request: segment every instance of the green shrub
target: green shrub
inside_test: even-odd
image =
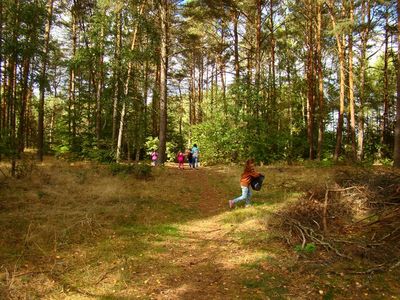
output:
[[[315,252],[317,248],[315,244],[313,243],[307,243],[303,249],[302,245],[296,245],[295,247],[295,251],[300,254],[300,253],[307,254],[311,254]]]

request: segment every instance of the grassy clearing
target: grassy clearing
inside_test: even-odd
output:
[[[288,233],[271,226],[276,221],[275,213],[294,203],[311,188],[333,184],[340,174],[355,170],[345,167],[291,166],[264,166],[259,169],[266,175],[266,184],[262,191],[254,192],[253,207],[228,210],[227,200],[240,194],[238,183],[241,167],[226,166],[180,171],[174,165],[152,169],[152,175],[143,179],[137,179],[134,173],[119,173],[107,166],[83,162],[70,163],[48,158],[43,164],[33,169],[30,175],[17,180],[9,178],[0,184],[0,298],[26,299],[187,299],[191,298],[226,299],[358,299],[362,298],[383,299],[394,297],[400,293],[400,288],[397,279],[398,269],[383,273],[351,274],[350,267],[363,267],[363,261],[344,261],[318,245],[313,251],[297,251],[295,245],[287,246]]]

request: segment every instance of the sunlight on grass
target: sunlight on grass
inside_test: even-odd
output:
[[[320,250],[313,256],[298,255],[292,246],[286,246],[285,233],[273,228],[274,214],[303,195],[305,189],[318,183],[324,186],[329,177],[326,168],[313,169],[300,166],[264,166],[259,168],[267,177],[266,185],[261,191],[253,194],[253,206],[248,209],[239,204],[235,209],[228,209],[227,199],[240,192],[238,184],[242,166],[219,166],[180,171],[174,165],[152,169],[153,179],[144,181],[128,176],[111,176],[107,166],[85,163],[72,163],[54,160],[37,166],[34,175],[23,180],[8,180],[6,185],[0,187],[1,196],[6,197],[0,203],[0,227],[2,231],[0,258],[4,266],[0,274],[0,289],[10,283],[23,299],[24,291],[36,299],[92,299],[185,299],[196,298],[202,291],[211,292],[209,299],[235,299],[285,299],[296,298],[310,290],[309,296],[338,297],[350,295],[340,292],[355,284],[354,276],[347,275],[339,277],[327,274],[311,277],[321,269],[330,270],[319,262]],[[395,282],[377,285],[373,287],[382,289],[382,293],[389,293]],[[332,265],[331,269],[345,269],[349,261],[343,261],[341,265]],[[390,280],[386,275],[376,280]],[[323,289],[324,295],[318,295],[319,288]],[[368,293],[375,293],[363,285]]]

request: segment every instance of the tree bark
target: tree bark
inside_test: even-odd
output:
[[[168,8],[169,0],[161,0],[159,8],[160,10],[161,32],[160,61],[161,59],[160,82],[160,120],[159,143],[159,163],[163,164],[166,160],[166,144],[167,122],[167,83],[168,61],[168,36],[169,32],[168,15]]]
[[[114,88],[113,101],[112,124],[112,149],[114,150],[116,145],[117,127],[118,109],[120,98],[120,86],[121,64],[121,56],[122,34],[122,11],[119,7],[116,13],[116,20],[115,24],[116,28],[115,43],[115,51],[114,58],[115,62],[114,75]]]
[[[332,23],[334,33],[336,40],[339,58],[339,77],[340,82],[339,103],[339,109],[337,129],[336,138],[336,144],[333,159],[337,163],[339,156],[341,152],[343,132],[344,111],[345,105],[345,60],[344,39],[344,35],[338,32],[335,15],[333,9],[334,11],[334,1],[330,0],[329,5],[330,16]]]
[[[276,80],[276,76],[275,59],[276,61],[275,45],[276,41],[275,40],[275,34],[274,11],[274,1],[270,0],[270,54],[271,58],[270,62],[271,78],[271,91],[270,95],[271,101],[271,108],[272,116],[276,116],[277,110],[277,105]],[[274,123],[277,130],[278,130],[277,123],[278,125],[277,118],[275,117],[272,119]],[[260,59],[261,61],[261,56]]]
[[[234,63],[235,75],[234,79],[237,83],[240,78],[240,73],[239,54],[239,42],[238,25],[239,11],[235,8],[232,14],[233,27],[234,45]]]
[[[370,0],[362,1],[361,16],[362,21],[365,22],[365,18],[367,18],[366,24],[363,24],[364,28],[361,33],[361,43],[360,66],[360,85],[358,119],[358,130],[357,157],[359,161],[363,160],[364,156],[364,108],[363,106],[365,102],[365,92],[366,70],[368,62],[366,57],[367,49],[367,45],[369,37],[369,33],[371,24],[371,19]]]
[[[160,62],[158,59],[157,63],[156,68],[154,72],[155,82],[154,81],[152,100],[152,136],[154,137],[158,136],[159,130],[159,111],[160,105],[159,107],[160,83]]]
[[[39,86],[40,91],[38,113],[38,128],[37,151],[37,157],[39,161],[43,161],[44,147],[44,113],[45,91],[45,83],[46,79],[47,67],[49,48],[50,34],[52,22],[53,8],[53,0],[48,0],[47,5],[47,20],[45,29],[44,40],[44,49],[42,65],[40,79],[40,88]]]
[[[23,67],[22,65],[23,70],[21,86],[21,95],[20,100],[21,100],[19,113],[18,134],[18,153],[22,153],[24,151],[26,138],[26,115],[28,96],[29,83],[30,63],[30,57],[25,57],[23,60]]]
[[[382,151],[387,142],[388,120],[389,111],[388,88],[389,83],[388,76],[389,44],[389,14],[388,9],[385,13],[385,38],[384,42],[385,46],[384,51],[384,58],[383,81],[383,114],[380,126],[381,128],[381,133],[380,140],[381,146],[379,149],[379,157],[383,158],[384,153]]]
[[[69,143],[74,147],[75,145],[76,134],[75,105],[76,105],[75,92],[76,83],[75,81],[76,69],[74,65],[70,66],[69,76],[68,99],[68,124],[69,134],[72,141]],[[71,10],[71,16],[72,50],[72,57],[74,58],[76,54],[77,46],[77,30],[76,9],[74,4]]]
[[[120,160],[123,134],[125,122],[126,106],[127,99],[129,92],[129,87],[131,76],[132,76],[133,62],[131,59],[128,64],[127,75],[127,76],[124,88],[124,98],[122,103],[122,107],[119,125],[118,138],[117,142],[116,157],[116,161],[119,162]],[[135,49],[136,45],[137,36],[138,28],[139,24],[137,22],[132,33],[132,40],[130,50],[132,51]],[[139,11],[139,15],[141,16],[143,12],[144,7],[144,3],[140,8]]]
[[[400,68],[397,68],[396,81],[397,94],[396,105],[396,114],[395,135],[394,158],[394,165],[396,168],[400,168]],[[400,0],[397,0],[397,66],[400,66]]]
[[[306,38],[307,42],[307,58],[306,67],[307,89],[307,137],[309,145],[309,159],[312,160],[315,158],[314,141],[314,126],[315,98],[315,75],[314,56],[313,58],[314,50],[314,39],[313,41],[314,34],[313,23],[314,19],[313,10],[313,6],[312,1],[307,1],[307,5],[306,8],[308,12],[308,30]]]
[[[318,1],[316,5],[317,7],[317,29],[316,36],[317,50],[316,54],[317,58],[317,63],[318,89],[318,106],[319,104],[318,113],[319,111],[318,118],[318,139],[317,156],[318,160],[322,160],[322,152],[324,136],[325,126],[324,121],[325,123],[325,112],[323,82],[323,76],[322,53],[322,19],[321,6],[322,4]]]
[[[3,97],[4,93],[4,89],[3,72],[2,74],[3,66],[3,51],[0,51],[0,141],[2,141],[3,135],[3,122],[5,115],[4,117],[3,111],[4,99]],[[0,49],[2,49],[3,45],[3,1],[0,1]],[[0,162],[2,158],[2,155],[0,152]]]
[[[353,160],[356,160],[357,155],[356,136],[356,127],[355,114],[354,91],[353,66],[353,25],[351,25],[351,31],[348,36],[348,70],[349,92],[349,101],[350,123],[350,132],[351,144],[352,154],[351,156]],[[354,22],[354,5],[353,0],[349,0],[349,7],[350,23],[353,24]]]
[[[105,25],[101,24],[100,35],[99,55],[98,59],[96,85],[96,135],[97,142],[98,144],[101,138],[102,122],[102,105],[101,100],[103,92],[104,70],[104,26]],[[105,13],[102,14],[105,16]]]

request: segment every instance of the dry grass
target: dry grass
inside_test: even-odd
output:
[[[308,215],[306,226],[312,226],[321,221],[321,203],[326,185],[338,184],[342,187],[364,183],[370,187],[375,186],[378,195],[382,185],[381,174],[390,174],[390,180],[396,180],[398,175],[386,170],[377,170],[377,176],[366,181],[358,168],[321,168],[298,166],[260,167],[261,171],[266,174],[266,184],[261,192],[254,193],[254,206],[249,209],[238,208],[232,211],[227,210],[227,200],[239,194],[238,177],[242,168],[235,166],[223,166],[181,171],[174,165],[153,169],[153,176],[147,180],[139,180],[129,175],[112,175],[109,166],[85,162],[67,162],[47,157],[43,164],[32,167],[20,179],[0,178],[0,298],[21,299],[188,299],[192,298],[227,299],[239,298],[246,299],[307,299],[321,297],[321,290],[326,297],[357,299],[365,293],[379,297],[396,294],[400,288],[394,279],[399,269],[394,268],[391,273],[381,273],[375,276],[385,276],[386,286],[382,286],[381,277],[371,277],[374,273],[369,273],[367,289],[361,290],[356,283],[366,284],[365,278],[344,274],[345,266],[339,266],[340,260],[331,260],[336,255],[319,247],[312,255],[298,255],[292,246],[302,240],[293,240],[291,247],[286,244],[288,233],[271,225],[277,222],[276,213],[292,209],[292,218]],[[338,231],[347,233],[342,229],[350,223],[341,224],[338,220],[350,222],[382,207],[373,202],[369,208],[360,194],[355,205],[346,206],[337,199],[340,209],[329,212],[329,228],[340,225]],[[370,230],[377,235],[382,223],[375,223]],[[391,197],[397,188],[393,187],[384,197]],[[328,268],[327,262],[334,262],[336,267]],[[330,206],[336,208],[336,200],[332,199]],[[387,240],[397,237],[395,231]],[[381,222],[391,220],[389,216]],[[304,204],[312,203],[313,208]]]

